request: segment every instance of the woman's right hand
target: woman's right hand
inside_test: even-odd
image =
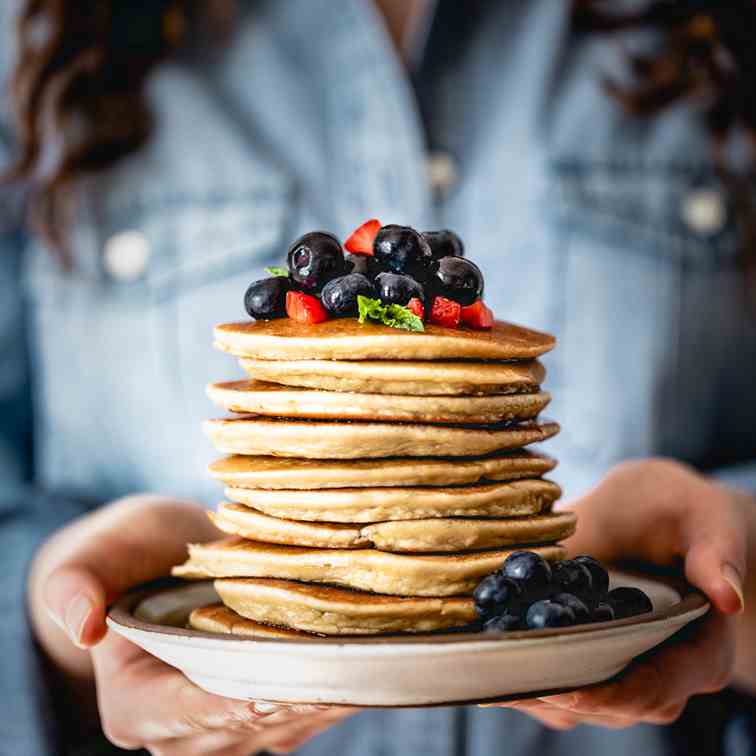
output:
[[[40,549],[34,561],[29,580],[29,611],[38,641],[84,711],[95,695],[101,728],[112,743],[126,749],[145,748],[156,756],[190,755],[245,756],[263,749],[281,753],[291,751],[351,713],[348,708],[298,706],[286,707],[221,698],[202,691],[179,672],[106,629],[105,618],[107,604],[130,587],[168,573],[171,566],[184,560],[187,542],[200,542],[219,537],[200,506],[156,496],[133,496],[108,505],[60,530]]]

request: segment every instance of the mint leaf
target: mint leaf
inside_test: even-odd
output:
[[[263,269],[272,276],[277,277],[288,277],[288,269],[281,267],[270,266]]]
[[[357,299],[359,311],[359,322],[364,323],[368,320],[376,321],[390,327],[404,330],[420,332],[424,331],[423,321],[406,307],[395,304],[384,305],[380,300],[358,295]]]

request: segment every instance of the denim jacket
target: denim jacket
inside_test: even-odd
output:
[[[213,453],[200,431],[200,421],[215,412],[203,396],[205,382],[239,376],[234,361],[210,348],[212,324],[243,317],[242,292],[266,265],[282,263],[287,242],[303,231],[322,227],[343,236],[368,217],[425,228],[455,228],[486,275],[486,299],[498,316],[555,333],[560,345],[546,360],[552,415],[564,429],[545,449],[561,460],[555,476],[570,497],[585,491],[612,465],[627,458],[663,454],[712,470],[756,491],[756,329],[749,319],[736,260],[735,225],[726,195],[711,166],[706,132],[696,111],[682,104],[651,120],[633,120],[601,91],[600,76],[618,67],[618,48],[610,41],[574,35],[564,0],[440,0],[419,65],[408,77],[370,0],[251,0],[243,5],[236,36],[224,54],[211,59],[189,55],[161,66],[149,84],[157,128],[145,147],[104,175],[86,179],[70,234],[76,271],[66,274],[40,242],[26,234],[6,197],[0,211],[0,633],[3,653],[0,753],[36,756],[54,752],[49,702],[23,609],[25,569],[36,545],[49,531],[98,504],[131,492],[152,490],[213,503],[220,491],[203,473]],[[582,727],[568,733],[550,732],[512,711],[465,709],[365,712],[312,742],[301,753],[371,756],[424,753],[452,756],[667,753],[663,728],[640,726],[616,733]],[[0,132],[0,161],[13,143],[7,130]]]

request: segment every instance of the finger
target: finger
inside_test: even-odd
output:
[[[523,702],[514,702],[500,706],[521,711],[555,729],[570,729],[580,724],[587,724],[615,730],[627,728],[637,723],[634,719],[611,715],[597,715],[573,712],[553,705],[546,699],[534,699]]]
[[[685,556],[685,570],[687,579],[706,594],[719,611],[730,614],[741,612],[744,607],[743,582],[746,571],[747,534],[727,493],[713,498],[709,507],[697,510],[696,515],[687,519],[683,526],[683,552]]]
[[[734,644],[729,620],[720,615],[714,615],[700,625],[691,639],[674,641],[641,661],[635,662],[618,680],[566,694],[544,697],[543,701],[578,715],[609,716],[638,721],[657,721],[668,718],[684,704],[691,695],[721,690],[726,684],[732,672],[734,657]]]
[[[106,633],[105,612],[106,604],[126,589],[140,583],[169,573],[171,567],[186,556],[186,542],[212,538],[216,533],[203,512],[195,505],[157,497],[142,496],[122,500],[76,522],[62,531],[43,548],[42,555],[31,579],[33,586],[39,586],[39,592],[52,619],[79,647],[89,647],[100,641]]]
[[[267,749],[275,753],[291,753],[323,732],[339,723],[353,712],[353,710],[338,708],[318,715],[314,715],[311,719],[304,720],[300,723],[296,723],[287,730],[283,737],[274,738],[274,733],[265,733],[265,745]]]
[[[212,695],[198,688],[179,672],[142,651],[127,641],[110,633],[92,652],[101,721],[105,733],[114,744],[123,747],[140,747],[145,744],[200,734],[215,730],[254,730],[264,718],[280,716],[282,712],[268,714],[255,712],[253,703]]]
[[[80,648],[87,648],[99,642],[106,632],[105,618],[106,604],[105,590],[98,578],[88,569],[81,567],[61,567],[53,572],[47,579],[43,588],[43,594],[47,609],[52,619],[68,636],[74,644]]]

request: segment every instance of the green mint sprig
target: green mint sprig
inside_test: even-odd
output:
[[[272,276],[277,277],[288,277],[289,274],[287,268],[271,266],[263,269]]]
[[[379,299],[370,298],[359,294],[357,300],[359,312],[359,322],[364,324],[367,320],[376,321],[393,328],[418,332],[424,332],[424,326],[421,318],[416,315],[406,307],[395,304],[384,305]]]

